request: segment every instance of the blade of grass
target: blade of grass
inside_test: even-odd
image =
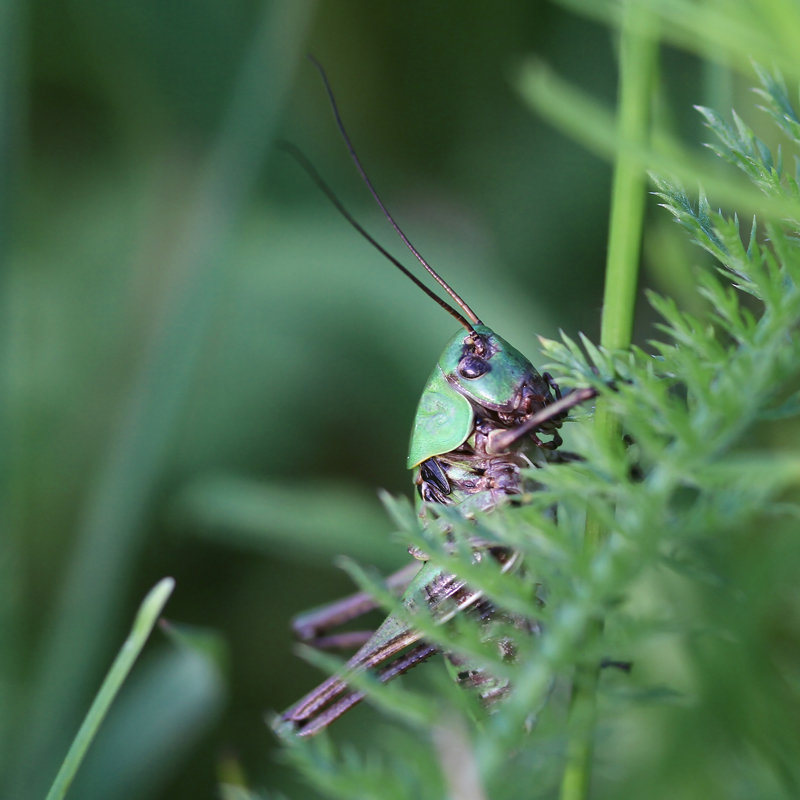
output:
[[[59,800],[65,796],[86,753],[113,701],[143,648],[175,585],[174,578],[163,578],[144,598],[135,617],[130,633],[116,657],[91,705],[47,794],[47,800]]]
[[[15,759],[17,765],[8,796],[40,796],[43,767],[53,762],[64,745],[59,732],[69,729],[106,648],[114,619],[119,615],[130,564],[136,557],[145,518],[168,446],[180,416],[224,274],[219,262],[223,247],[259,172],[258,167],[266,153],[291,79],[292,65],[298,60],[312,5],[310,1],[288,4],[266,4],[234,88],[232,100],[216,142],[204,165],[171,261],[163,269],[174,277],[150,339],[139,374],[134,378],[126,407],[120,412],[120,422],[86,506],[73,553],[62,588],[55,601],[53,617],[40,654],[24,735]]]

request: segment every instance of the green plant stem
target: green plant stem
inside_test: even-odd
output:
[[[608,350],[626,349],[631,343],[637,285],[638,267],[645,197],[645,175],[637,160],[623,152],[618,155],[613,176],[609,237],[601,334],[601,345]],[[648,134],[653,78],[657,51],[655,39],[647,29],[646,12],[629,3],[621,31],[618,131],[621,138],[644,143]],[[587,661],[577,665],[574,678],[569,737],[561,789],[561,800],[583,800],[589,796],[599,666]],[[597,404],[595,423],[601,441],[612,448],[619,437],[619,423],[601,397]],[[588,562],[607,535],[599,520],[590,514],[587,519],[584,547]],[[602,635],[603,620],[598,617],[589,621],[583,639],[588,643]]]
[[[47,795],[47,800],[59,800],[64,797],[87,751],[112,703],[148,638],[175,585],[174,578],[164,578],[150,591],[141,603],[130,632],[99,689],[72,743]]]
[[[641,237],[645,200],[645,175],[635,158],[627,158],[625,154],[619,154],[614,171],[601,336],[601,346],[610,349],[627,348],[631,343]],[[623,29],[621,55],[620,98],[618,124],[621,138],[644,142],[647,138],[656,50],[655,41],[650,37]]]

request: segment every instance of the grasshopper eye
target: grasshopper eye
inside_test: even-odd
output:
[[[459,361],[458,368],[458,372],[461,377],[471,380],[479,377],[487,373],[491,368],[490,364],[484,359],[474,355],[466,355]]]

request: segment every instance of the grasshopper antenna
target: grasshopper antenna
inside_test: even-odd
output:
[[[342,121],[334,95],[326,74],[321,64],[312,56],[308,54],[308,58],[320,74],[333,111],[337,126],[344,140],[351,157],[360,175],[385,217],[406,246],[413,254],[425,269],[461,309],[472,324],[465,326],[474,333],[472,326],[482,324],[480,320],[468,305],[426,261],[406,236],[387,209],[370,180],[358,157]]]
[[[277,145],[291,156],[301,166],[311,179],[355,230],[392,263],[416,285],[469,331],[474,333],[473,327],[467,319],[423,283],[412,273],[394,256],[369,234],[344,206],[334,192],[322,178],[311,162],[297,146],[285,140],[278,140]]]

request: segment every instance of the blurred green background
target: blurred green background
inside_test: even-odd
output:
[[[521,58],[536,55],[588,92],[613,105],[616,81],[614,41],[609,30],[544,2],[503,4],[329,2],[20,0],[4,3],[0,28],[0,198],[5,406],[0,729],[0,795],[42,797],[145,591],[165,574],[178,581],[166,615],[212,654],[208,659],[154,635],[77,779],[74,797],[212,797],[221,763],[240,764],[251,784],[303,795],[297,778],[270,753],[277,745],[264,722],[265,711],[282,709],[316,683],[320,674],[292,655],[291,615],[350,591],[350,582],[332,563],[342,553],[389,571],[407,558],[378,502],[376,491],[410,492],[404,454],[418,395],[455,324],[358,237],[273,141],[282,136],[302,147],[361,221],[396,253],[403,254],[350,164],[317,75],[303,56],[310,51],[326,66],[353,141],[380,192],[411,239],[489,324],[537,361],[536,334],[598,333],[610,168],[526,110],[511,85]],[[692,143],[701,139],[690,104],[706,100],[698,63],[667,51],[664,68],[673,125]],[[649,242],[662,246],[669,221],[664,213],[650,220]],[[646,274],[645,282],[681,295],[681,278]],[[364,726],[364,716],[340,723],[354,738]],[[649,317],[641,316],[642,337],[652,333]]]

